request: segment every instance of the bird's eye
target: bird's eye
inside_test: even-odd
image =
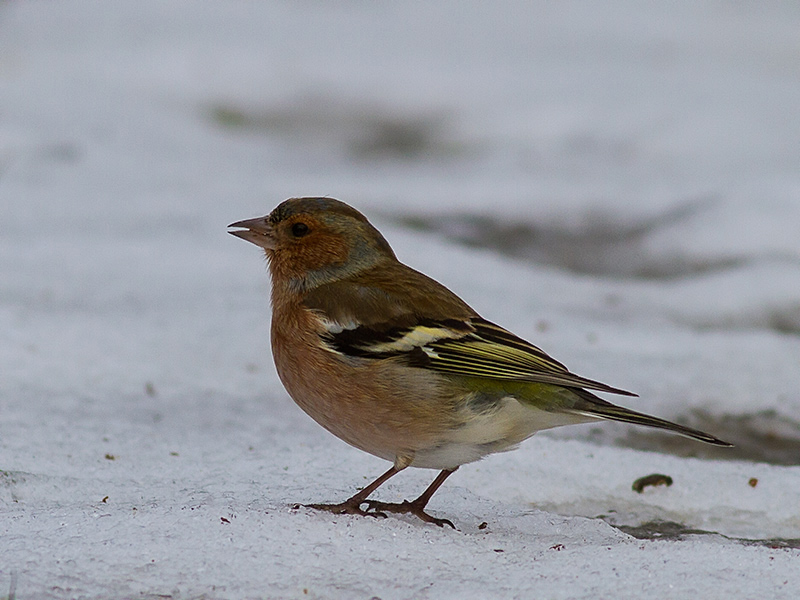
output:
[[[306,224],[301,222],[296,222],[291,227],[291,232],[293,236],[297,238],[302,237],[309,232],[309,228]]]

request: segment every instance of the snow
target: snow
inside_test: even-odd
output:
[[[0,2],[0,597],[37,598],[668,598],[797,597],[800,538],[800,169],[800,7],[792,3],[486,3],[97,1]],[[537,435],[517,450],[462,467],[436,495],[429,510],[456,523],[456,532],[400,516],[376,519],[315,513],[294,504],[342,500],[386,469],[386,463],[344,445],[303,415],[280,386],[269,352],[269,280],[257,249],[226,234],[227,223],[267,213],[285,197],[329,194],[359,207],[380,228],[403,261],[446,283],[482,314],[533,341],[580,374],[638,392],[624,405],[705,428],[738,444],[726,454],[614,424],[564,428]],[[408,469],[377,492],[386,501],[413,497],[433,479],[434,471]],[[633,492],[632,481],[654,472],[670,475],[675,483]]]

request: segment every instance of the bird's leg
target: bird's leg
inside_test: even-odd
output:
[[[424,509],[433,495],[444,482],[457,468],[446,470],[442,470],[435,479],[429,486],[419,497],[412,501],[405,500],[401,503],[388,503],[371,500],[366,500],[368,506],[368,510],[382,514],[388,512],[406,514],[412,514],[427,522],[435,524],[441,527],[446,524],[455,529],[453,523],[447,519],[437,518],[426,513]]]
[[[380,486],[393,476],[401,471],[393,465],[390,469],[380,476],[367,486],[345,501],[337,504],[316,504],[302,505],[306,507],[331,512],[338,514],[348,514],[365,515],[377,517],[387,517],[383,512],[370,510],[370,512],[361,509],[361,504],[367,503],[367,498]]]

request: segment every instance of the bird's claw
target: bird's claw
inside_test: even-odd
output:
[[[440,527],[447,525],[456,530],[455,525],[448,519],[433,517],[424,511],[424,505],[411,501],[405,500],[400,503],[390,503],[372,500],[366,500],[368,514],[380,514],[385,517],[387,512],[399,514],[411,514],[416,516],[425,522],[434,524]]]
[[[295,507],[302,507],[329,512],[336,514],[350,514],[364,516],[369,516],[377,518],[387,518],[386,514],[380,511],[364,510],[360,506],[365,502],[357,502],[345,501],[345,502],[334,504],[327,504],[323,503],[315,504],[295,505]]]

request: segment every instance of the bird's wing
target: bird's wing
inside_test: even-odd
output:
[[[322,341],[326,348],[346,356],[380,360],[395,357],[403,357],[411,366],[462,376],[552,384],[567,387],[589,389],[631,396],[635,394],[575,375],[540,349],[510,332],[482,318],[470,307],[440,283],[394,260],[366,275],[339,281],[316,289],[305,296],[303,305],[318,316],[325,330]]]
[[[346,356],[377,359],[404,357],[411,366],[462,376],[552,384],[572,388],[581,388],[634,396],[635,394],[573,374],[562,364],[548,356],[544,351],[504,329],[478,316],[465,319],[417,319],[415,323],[396,326],[389,324],[360,325],[344,328],[336,322],[328,328],[325,343],[331,350]]]

